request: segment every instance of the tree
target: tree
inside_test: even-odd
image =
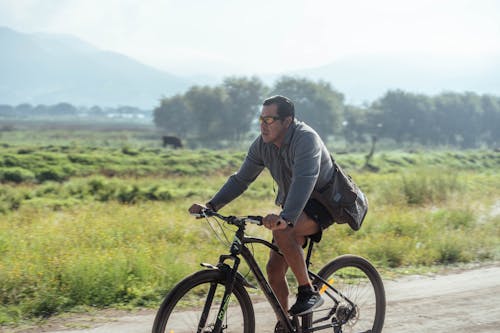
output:
[[[391,138],[398,143],[419,143],[425,145],[457,145],[466,148],[476,147],[482,143],[495,146],[500,143],[500,132],[497,127],[500,120],[500,98],[493,96],[482,96],[472,93],[444,93],[433,97],[396,90],[390,91],[367,107],[344,106],[344,97],[327,83],[322,81],[315,82],[304,78],[285,76],[277,80],[271,90],[256,77],[230,77],[225,79],[222,84],[214,87],[204,86],[193,86],[185,94],[163,99],[159,107],[154,110],[154,120],[156,125],[177,136],[201,141],[205,147],[220,147],[220,141],[235,142],[242,140],[249,131],[260,109],[265,92],[270,91],[269,95],[285,95],[294,101],[296,108],[296,116],[313,127],[325,141],[329,136],[342,133],[348,142],[365,142],[372,136]],[[32,112],[32,105],[22,105],[15,108],[14,113]]]
[[[0,104],[0,116],[5,117],[13,117],[14,115],[14,109],[12,106],[8,105]]]
[[[50,111],[52,115],[63,116],[72,116],[77,114],[78,110],[72,105],[68,103],[59,103],[55,105],[53,105],[50,109]]]
[[[200,140],[206,146],[218,146],[217,141],[223,140],[232,142],[240,140],[249,130],[257,114],[265,87],[258,78],[231,77],[225,79],[221,85],[213,87],[205,86],[193,86],[185,94],[163,99],[160,106],[154,109],[154,121],[156,125],[177,136]]]
[[[472,148],[478,144],[477,138],[481,131],[480,121],[482,112],[481,103],[479,96],[473,93],[460,94],[454,93],[444,93],[436,97],[435,103],[438,123],[441,125],[442,133],[445,138],[447,144],[458,145],[464,148]]]
[[[160,106],[154,109],[153,114],[154,124],[167,132],[184,139],[194,132],[190,125],[192,121],[192,113],[187,104],[184,96],[180,95],[177,95],[170,98],[166,98],[162,100]]]
[[[240,141],[243,135],[249,132],[253,121],[255,120],[260,109],[260,105],[263,98],[264,86],[260,79],[253,77],[249,79],[244,77],[229,77],[224,80],[222,86],[227,95],[227,118],[228,130],[230,130],[230,136],[232,140]]]
[[[104,115],[104,112],[101,107],[95,105],[91,107],[88,112],[89,112],[90,115],[96,116],[100,116]]]
[[[500,144],[500,132],[499,128],[500,120],[500,99],[490,95],[483,95],[481,98],[481,107],[483,111],[481,122],[481,133],[483,139],[488,145],[498,147]]]
[[[342,126],[342,132],[346,141],[351,143],[355,142],[359,142],[363,143],[366,142],[369,136],[377,135],[377,123],[370,120],[373,118],[374,112],[373,110],[367,108],[363,108],[347,105],[344,109],[343,119]]]
[[[30,116],[32,112],[33,108],[33,107],[31,104],[27,103],[23,103],[18,105],[15,107],[15,112],[16,116],[24,117],[25,116]]]
[[[194,131],[196,137],[208,146],[212,146],[218,140],[227,139],[227,135],[230,131],[227,130],[228,111],[227,110],[227,95],[221,87],[197,86],[193,86],[185,95],[185,100],[190,112],[192,113],[191,121]]]
[[[272,90],[272,94],[279,94],[288,97],[294,102],[297,118],[304,121],[316,130],[321,137],[325,140],[329,136],[340,132],[340,117],[343,107],[344,96],[332,88],[329,83],[322,81],[314,82],[304,78],[296,78],[288,76],[283,76],[275,84]]]
[[[433,119],[433,103],[427,96],[414,94],[398,90],[389,91],[381,98],[372,104],[372,108],[379,110],[377,123],[381,124],[381,136],[391,138],[400,143],[405,142],[420,142],[424,144],[430,144],[437,139],[439,129]]]
[[[42,104],[40,104],[33,108],[32,112],[31,110],[32,116],[53,116],[51,113],[51,106],[49,106]]]

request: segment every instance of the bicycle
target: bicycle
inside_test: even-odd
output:
[[[312,312],[299,317],[295,316],[290,318],[286,311],[282,308],[248,246],[250,244],[261,244],[279,253],[277,246],[263,239],[244,235],[247,223],[262,225],[262,216],[247,216],[239,217],[222,215],[206,208],[196,217],[220,220],[237,227],[230,248],[230,253],[221,255],[217,265],[202,263],[203,269],[183,279],[167,294],[156,315],[152,329],[152,333],[211,332],[238,332],[251,333],[255,332],[255,318],[253,305],[246,288],[256,288],[237,270],[242,256],[286,332],[297,333],[306,333],[329,329],[333,329],[333,333],[352,332],[381,332],[385,316],[385,293],[383,283],[379,274],[373,265],[366,259],[353,255],[343,255],[326,264],[317,274],[309,270],[314,241],[308,240],[306,262],[309,274],[314,286],[319,290],[325,301],[323,305]],[[226,263],[231,260],[232,266]]]

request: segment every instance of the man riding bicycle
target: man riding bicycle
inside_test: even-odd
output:
[[[271,213],[264,217],[263,224],[272,231],[274,241],[282,252],[283,256],[271,250],[269,260],[266,266],[269,282],[283,308],[293,315],[303,315],[320,306],[324,302],[318,291],[314,289],[308,276],[303,249],[307,236],[318,242],[321,238],[322,231],[333,223],[333,218],[324,206],[311,197],[313,190],[324,187],[332,178],[334,169],[331,157],[324,143],[316,132],[306,124],[295,119],[294,103],[284,96],[273,96],[264,101],[259,119],[261,135],[253,142],[243,163],[238,172],[231,176],[222,187],[205,206],[217,211],[243,193],[266,166],[279,187],[276,202],[282,209],[278,215]],[[290,267],[295,276],[299,285],[296,303],[289,310],[288,305],[289,291],[285,273]],[[205,207],[200,204],[193,204],[189,209],[189,213],[198,213]]]

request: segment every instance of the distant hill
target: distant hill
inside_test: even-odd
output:
[[[146,109],[150,109],[157,105],[161,97],[183,92],[191,85],[190,81],[153,68],[120,54],[101,50],[72,36],[66,35],[38,34],[25,34],[0,26],[0,104],[16,105],[21,103],[42,104],[52,104],[67,102],[76,105],[91,106],[95,105],[112,107],[127,105]]]
[[[400,89],[405,91],[430,95],[438,94],[444,91],[452,91],[460,93],[470,91],[480,94],[487,94],[500,95],[500,57],[470,60],[434,58],[416,55],[399,57],[378,55],[367,55],[348,58],[333,62],[324,66],[296,71],[288,74],[315,79],[321,79],[331,83],[333,87],[344,94],[347,102],[359,104],[365,101],[370,102],[382,96],[390,89]]]
[[[101,50],[73,36],[65,35],[20,33],[5,27],[0,27],[0,104],[16,105],[21,103],[42,104],[50,105],[65,102],[78,106],[116,107],[126,105],[149,110],[156,106],[161,98],[183,92],[194,84],[220,85],[221,77],[200,74],[192,77],[179,77],[146,65],[118,53]],[[471,91],[481,94],[500,95],[500,55],[496,57],[464,60],[459,58],[439,59],[414,54],[407,56],[359,55],[339,60],[323,66],[288,72],[274,73],[260,77],[270,87],[277,78],[283,75],[291,75],[330,82],[334,88],[345,95],[347,104],[369,103],[383,96],[389,89],[399,89],[410,92],[432,95],[447,91],[462,92]]]

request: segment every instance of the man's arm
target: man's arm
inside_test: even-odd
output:
[[[295,143],[295,154],[292,173],[292,182],[284,204],[283,209],[280,215],[287,222],[294,224],[300,215],[312,193],[319,175],[321,162],[321,143],[320,138],[312,133],[306,133]]]
[[[213,209],[218,210],[233,200],[244,192],[253,181],[254,181],[264,168],[264,163],[261,155],[260,138],[259,136],[250,147],[247,155],[243,163],[238,172],[229,177],[225,184],[222,187],[208,203]]]

